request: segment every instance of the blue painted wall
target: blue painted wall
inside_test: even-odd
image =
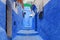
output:
[[[32,13],[33,15],[31,8],[27,6],[28,7],[24,7],[24,11],[26,14],[24,16],[23,21],[24,29],[25,27],[27,31],[28,30],[34,29],[34,16],[30,16]]]
[[[20,21],[22,20],[20,18],[22,17],[19,17],[12,9],[12,36],[16,36],[15,35],[20,29],[21,31],[22,25],[19,25],[22,23]]]
[[[0,27],[1,27],[5,29],[6,29],[6,4],[4,4],[4,3],[0,1]]]
[[[59,4],[60,0],[51,0],[48,4],[44,6],[44,13],[42,21],[40,18],[39,20],[39,16],[37,17],[38,23],[37,21],[38,25],[37,23],[38,27],[38,31],[41,37],[45,40],[60,40],[60,2]],[[38,13],[38,15],[39,15],[39,14]]]
[[[5,30],[1,27],[0,28],[0,40],[8,40],[7,37]]]
[[[33,26],[32,26],[35,31],[37,31],[37,18],[38,14],[37,11],[37,7],[33,4],[31,7],[32,10],[35,14],[33,20],[32,24],[33,22]]]
[[[17,7],[18,11],[17,14],[12,8],[12,36],[15,37],[17,32],[22,29],[23,25],[23,19],[22,10],[21,6],[19,6]]]

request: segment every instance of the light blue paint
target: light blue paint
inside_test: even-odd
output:
[[[0,27],[0,40],[7,40],[7,36],[5,31],[6,30]]]
[[[24,15],[23,24],[25,29],[34,29],[34,27],[33,27],[35,23],[34,22],[34,17],[36,16],[31,16],[29,15],[33,14],[31,8],[27,6],[28,7],[24,7],[24,12],[27,14]]]
[[[11,40],[44,40],[37,34],[38,32],[34,30],[33,30],[20,30],[16,36],[16,37]],[[18,34],[19,34],[19,35],[18,36]]]
[[[38,35],[34,36],[17,36],[12,40],[44,40]]]
[[[33,17],[30,17],[31,12],[32,14],[30,7],[24,7],[24,12],[26,12],[23,23],[24,23],[24,27],[32,27],[32,19],[31,18]],[[31,23],[30,24],[30,22],[31,22]]]

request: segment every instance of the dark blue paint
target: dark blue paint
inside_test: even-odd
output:
[[[37,15],[38,15],[37,11],[37,7],[33,4],[31,8],[35,14],[34,19],[34,23],[33,21],[34,26],[33,26],[36,32],[37,30]]]
[[[28,34],[21,34],[17,33],[17,35],[22,36],[35,36],[39,34],[40,33],[36,33]]]
[[[35,22],[38,22],[34,24],[37,25],[37,31],[38,31],[40,36],[45,40],[60,40],[60,0],[52,0],[44,6],[44,12],[43,19],[41,21],[39,18],[39,14],[35,14],[38,16],[35,16],[34,21]],[[13,35],[14,36],[15,36],[17,31],[23,28],[19,27],[21,26],[17,24],[20,22],[16,20],[19,19],[17,14],[16,16],[16,13],[13,11],[12,15],[13,17],[12,21],[13,25],[13,33],[12,31]],[[33,7],[32,11],[33,9],[35,13],[37,13]],[[20,17],[21,17],[21,16],[20,15]],[[37,21],[35,21],[35,20],[36,20]],[[15,24],[14,25],[14,23],[15,23]],[[34,27],[34,26],[33,25],[33,27]]]
[[[60,4],[59,6],[60,3],[59,2],[60,0],[51,0],[48,4],[44,6],[44,13],[43,20],[40,20],[37,16],[38,23],[37,21],[38,25],[38,31],[41,37],[45,40],[60,40],[60,30],[59,32],[60,28]]]

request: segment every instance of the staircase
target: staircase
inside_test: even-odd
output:
[[[38,32],[37,32],[33,30],[21,30],[17,32],[17,36],[12,40],[44,40],[39,36]]]
[[[23,28],[20,29],[16,34],[16,36],[11,40],[43,40],[39,35],[39,33],[37,31],[33,30],[33,26],[32,28],[33,24],[32,26],[33,22],[32,23],[34,16],[31,14],[33,14],[30,8],[30,6],[25,5],[24,10],[25,13],[23,21]],[[32,16],[31,17],[31,15],[32,15]]]

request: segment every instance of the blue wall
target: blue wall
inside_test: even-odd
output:
[[[14,11],[13,9],[12,11],[12,36],[15,36],[18,31],[21,30],[22,26],[21,22],[20,22],[22,18],[21,19],[22,16],[19,17]]]
[[[38,25],[37,23],[38,27],[38,31],[41,37],[45,40],[60,40],[60,2],[59,4],[60,0],[51,0],[48,4],[44,6],[44,13],[42,21],[40,18],[39,20],[39,16],[37,17],[38,23],[37,21]]]
[[[21,8],[19,9],[18,10],[18,14],[16,14],[16,13],[12,8],[12,36],[15,37],[18,31],[24,29],[25,31],[25,29],[29,30],[35,28],[33,27],[29,28],[31,27],[25,28],[24,25],[26,25],[22,23],[24,23],[28,24],[24,21],[29,19],[25,19],[23,22],[23,15],[21,10],[21,12],[19,11],[20,9],[23,10]],[[34,17],[33,17],[31,22],[28,23],[30,23],[29,26],[34,26],[35,25],[34,22]],[[31,23],[32,21],[32,25],[30,25]]]
[[[1,27],[0,28],[0,40],[8,40],[7,37],[5,30]]]
[[[23,22],[24,27],[26,30],[30,30],[34,29],[34,24],[35,26],[34,21],[34,16],[31,16],[29,15],[33,14],[30,7],[26,6],[28,7],[24,7],[24,12],[27,14],[24,15]]]
[[[1,27],[5,29],[6,29],[6,4],[4,4],[4,3],[0,1],[0,27]]]
[[[12,36],[15,37],[17,32],[22,29],[23,25],[23,18],[21,5],[17,7],[18,11],[17,14],[13,9],[12,7]]]

